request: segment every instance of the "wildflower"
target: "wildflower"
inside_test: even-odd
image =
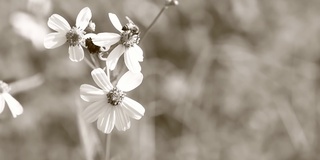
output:
[[[9,92],[11,89],[9,85],[2,81],[0,81],[0,113],[2,113],[4,109],[5,105],[5,102],[7,102],[9,108],[14,118],[15,118],[23,113],[23,109],[20,103],[14,98],[9,94]]]
[[[118,45],[112,50],[110,54],[107,58],[106,63],[109,70],[114,70],[120,56],[124,53],[124,61],[128,69],[133,72],[136,73],[141,71],[141,67],[139,63],[143,61],[143,51],[138,45],[140,38],[139,36],[140,32],[138,27],[127,17],[128,22],[126,25],[122,26],[117,16],[113,13],[109,13],[109,18],[113,25],[121,34],[114,33],[110,33],[106,32],[97,34],[97,35],[93,40],[92,38],[93,43],[99,46],[104,46],[107,48],[116,43]]]
[[[58,47],[62,45],[66,42],[69,43],[69,47],[68,51],[70,60],[74,62],[78,62],[82,60],[84,57],[84,51],[81,45],[83,45],[84,41],[85,30],[88,25],[90,20],[92,16],[91,10],[87,7],[84,7],[79,13],[77,17],[75,27],[71,28],[68,22],[61,16],[57,14],[54,14],[50,17],[48,21],[48,25],[49,27],[58,32],[51,33],[46,36],[44,40],[44,44],[45,48],[50,49],[52,49]]]
[[[144,114],[145,110],[143,106],[137,102],[127,97],[125,93],[132,90],[141,84],[143,77],[142,73],[133,73],[129,71],[124,74],[119,80],[115,88],[111,83],[109,78],[106,74],[101,68],[97,68],[92,71],[91,74],[95,83],[101,88],[97,88],[91,85],[85,84],[81,85],[80,90],[80,95],[83,100],[91,103],[83,112],[84,119],[91,123],[97,120],[97,128],[103,132],[109,134],[113,129],[115,125],[119,131],[124,131],[130,128],[131,123],[129,117],[139,120]]]

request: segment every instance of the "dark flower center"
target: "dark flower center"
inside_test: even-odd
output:
[[[67,41],[69,44],[69,45],[74,46],[80,44],[81,38],[82,40],[83,32],[78,29],[75,27],[73,27],[70,31],[66,33],[66,37]]]
[[[99,53],[100,51],[100,46],[98,46],[93,43],[91,38],[87,38],[85,41],[85,45],[90,53],[93,54]]]
[[[109,103],[115,106],[116,106],[122,103],[123,97],[124,99],[125,94],[124,92],[116,88],[114,88],[108,92],[106,96],[107,96],[108,102]]]

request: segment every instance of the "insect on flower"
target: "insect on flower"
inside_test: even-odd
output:
[[[82,60],[84,57],[84,51],[82,47],[84,44],[85,36],[86,32],[84,31],[88,25],[90,20],[92,16],[91,10],[87,7],[84,7],[79,13],[77,17],[75,26],[71,28],[68,22],[61,16],[57,14],[53,14],[49,19],[48,22],[48,26],[52,29],[56,31],[56,32],[48,34],[45,38],[44,40],[44,44],[45,48],[50,49],[52,49],[58,47],[62,45],[66,42],[70,45],[68,51],[70,60],[74,62],[78,62]]]
[[[109,18],[113,25],[121,34],[105,32],[97,34],[97,36],[92,39],[93,43],[99,46],[103,46],[106,48],[110,48],[111,45],[118,43],[116,47],[112,50],[106,60],[106,64],[109,70],[114,70],[119,59],[122,54],[124,54],[124,61],[128,69],[133,72],[136,73],[141,71],[141,67],[139,63],[143,61],[143,53],[142,49],[138,46],[140,38],[140,32],[138,26],[136,25],[127,17],[128,23],[122,26],[117,16],[113,13],[109,13]]]
[[[9,108],[14,118],[15,118],[23,113],[23,109],[20,103],[14,98],[9,94],[10,89],[11,90],[10,86],[6,83],[2,81],[0,81],[0,113],[2,113],[4,109],[5,105],[5,102],[7,102]]]
[[[113,130],[114,126],[120,131],[124,131],[130,128],[131,123],[130,121],[130,117],[134,119],[140,119],[144,114],[145,110],[143,106],[139,103],[132,99],[126,96],[125,92],[131,91],[140,85],[144,76],[140,73],[134,73],[130,71],[126,72],[119,80],[116,86],[112,85],[109,78],[106,74],[101,68],[97,68],[92,71],[91,74],[95,83],[101,88],[97,88],[91,85],[85,84],[81,85],[80,90],[80,97],[85,101],[91,103],[83,112],[83,118],[89,122],[93,122],[97,120],[97,128],[103,132],[108,134]]]

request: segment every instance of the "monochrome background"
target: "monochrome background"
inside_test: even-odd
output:
[[[320,0],[298,0],[182,0],[178,6],[168,8],[145,38],[140,45],[144,52],[144,60],[141,64],[144,77],[143,83],[128,95],[142,104],[146,110],[145,116],[140,121],[132,120],[132,127],[126,132],[112,131],[111,156],[113,160],[131,159],[148,160],[305,160],[318,159],[320,151],[320,115],[320,44]],[[67,45],[47,51],[43,46],[43,38],[47,33],[51,32],[46,23],[51,14],[56,13],[66,18],[71,25],[75,24],[76,17],[80,10],[87,6],[91,9],[97,32],[116,32],[107,16],[108,11],[117,14],[122,23],[126,22],[125,16],[129,16],[140,28],[142,34],[163,6],[164,0],[19,0],[14,1],[0,0],[0,36],[0,80],[10,83],[34,76],[35,82],[27,80],[18,87],[13,95],[24,107],[24,114],[13,119],[7,106],[0,116],[0,160],[83,160],[87,158],[100,159],[104,151],[104,135],[96,129],[96,123],[86,125],[92,133],[86,137],[79,133],[84,124],[77,116],[82,107],[87,105],[79,97],[79,85],[86,83],[95,85],[90,75],[91,69],[83,62],[75,63],[68,60]]]

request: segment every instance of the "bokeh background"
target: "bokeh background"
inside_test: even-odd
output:
[[[319,159],[320,147],[319,125],[320,101],[320,79],[319,75],[320,59],[320,0],[297,0],[181,0],[179,6],[168,8],[145,38],[140,45],[144,51],[144,60],[141,67],[145,78],[142,85],[128,95],[142,104],[146,109],[145,117],[138,121],[133,120],[131,129],[126,132],[112,131],[111,156],[113,160],[137,159],[142,160],[306,160]],[[49,16],[54,13],[62,15],[73,26],[77,15],[82,8],[87,6],[91,8],[97,32],[116,32],[107,17],[107,12],[112,12],[118,15],[122,23],[126,23],[125,16],[129,16],[140,28],[143,33],[164,4],[163,0],[23,0],[16,1],[0,0],[0,14],[1,18],[0,29],[0,79],[13,85],[13,95],[24,107],[24,113],[14,120],[8,108],[0,115],[0,160],[98,160],[104,157],[105,135],[97,131],[96,124],[88,124],[76,115],[88,104],[79,99],[79,86],[84,83],[94,84],[90,74],[90,69],[84,62],[74,63],[69,60],[66,45],[57,49],[47,50],[43,48],[43,36],[52,31],[46,25]]]

